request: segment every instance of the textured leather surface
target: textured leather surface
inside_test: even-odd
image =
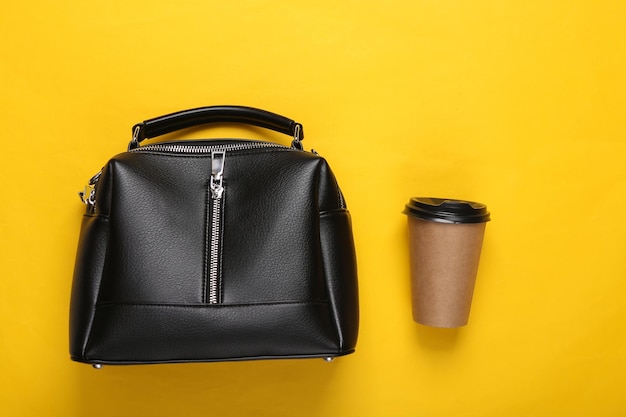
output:
[[[88,358],[103,358],[98,361],[106,363],[127,362],[158,362],[238,360],[245,359],[297,356],[317,356],[323,351],[332,356],[340,352],[337,348],[336,335],[327,304],[322,302],[312,303],[282,303],[232,305],[222,304],[209,307],[196,305],[114,304],[102,303],[98,305],[92,333],[84,355]]]
[[[267,148],[227,151],[224,172],[224,192],[222,201],[219,303],[210,305],[207,300],[207,207],[210,203],[211,156],[148,151],[123,153],[109,160],[96,186],[96,204],[83,219],[72,292],[70,327],[70,353],[74,360],[91,363],[150,363],[274,358],[339,356],[354,352],[358,331],[358,296],[356,262],[349,214],[332,171],[324,159],[313,154],[288,148]]]

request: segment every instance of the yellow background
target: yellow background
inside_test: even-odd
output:
[[[626,134],[626,5],[620,1],[391,0],[387,1],[185,0],[173,1],[117,0],[66,1],[36,0],[3,2],[0,14],[0,187],[0,416],[508,416],[626,416]],[[109,157],[126,149],[133,123],[173,111],[213,104],[249,105],[284,114],[305,124],[305,148],[314,148],[331,162],[352,213],[360,276],[361,330],[356,354],[329,363],[313,360],[91,368],[69,360],[67,337],[69,295],[82,206],[75,194]],[[458,330],[431,329],[413,323],[410,314],[405,202],[414,195],[462,198],[486,202],[492,214],[485,239],[470,324]],[[265,136],[288,144],[289,138],[260,130],[220,127],[204,135]]]

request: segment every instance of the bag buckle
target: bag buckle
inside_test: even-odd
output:
[[[83,191],[78,192],[79,197],[84,204],[91,206],[95,205],[95,186],[99,179],[102,174],[102,171],[99,172],[93,176],[85,187]]]

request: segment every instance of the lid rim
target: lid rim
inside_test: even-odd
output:
[[[412,197],[406,205],[403,213],[409,216],[429,221],[434,221],[442,223],[451,223],[455,224],[472,223],[483,223],[491,220],[489,212],[484,204],[472,201],[451,199],[446,199],[426,197]]]

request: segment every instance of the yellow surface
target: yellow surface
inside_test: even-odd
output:
[[[2,138],[0,166],[0,416],[508,416],[626,416],[626,117],[626,5],[619,1],[433,1],[243,1],[68,1],[36,0],[4,2],[0,16],[0,114]],[[307,150],[313,147],[331,162],[352,212],[359,264],[362,325],[357,353],[328,364],[320,360],[93,368],[69,361],[67,342],[69,293],[82,206],[75,194],[110,156],[125,149],[133,123],[168,112],[210,104],[243,104],[283,113],[305,124]],[[465,198],[485,202],[491,211],[469,326],[456,330],[429,329],[411,322],[406,219],[400,212],[411,195]],[[260,134],[220,128],[217,134]]]

